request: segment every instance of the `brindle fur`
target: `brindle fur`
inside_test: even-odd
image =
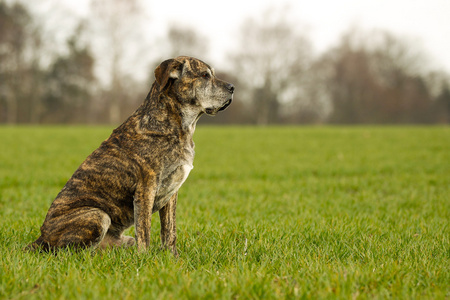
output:
[[[142,105],[99,146],[80,166],[66,184],[51,205],[41,229],[41,236],[27,248],[31,249],[52,250],[63,247],[83,248],[88,247],[130,246],[136,244],[140,251],[149,248],[151,219],[152,214],[159,211],[161,222],[161,244],[177,257],[175,214],[178,190],[193,167],[194,145],[192,138],[197,121],[202,114],[214,115],[219,111],[224,109],[231,103],[234,86],[215,77],[214,70],[202,61],[188,57],[178,57],[163,62],[155,69],[156,80]],[[135,224],[136,239],[122,234],[124,230]]]

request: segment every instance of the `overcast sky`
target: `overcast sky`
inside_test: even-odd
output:
[[[441,68],[450,71],[450,0],[306,0],[287,0],[283,1],[261,0],[255,1],[237,0],[215,1],[210,0],[152,1],[144,0],[149,21],[151,32],[160,32],[164,35],[167,24],[176,23],[193,27],[207,37],[210,42],[211,57],[218,59],[223,59],[225,52],[237,45],[235,37],[240,24],[246,17],[257,16],[268,7],[273,7],[289,5],[289,11],[299,23],[307,25],[309,35],[316,50],[320,52],[336,43],[341,33],[352,26],[357,26],[367,30],[374,29],[386,29],[395,34],[403,36],[418,43],[429,56],[434,68]],[[77,14],[86,13],[88,0],[64,0],[67,6]]]

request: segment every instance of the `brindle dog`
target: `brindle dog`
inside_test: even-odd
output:
[[[63,247],[84,248],[88,247],[129,246],[136,244],[140,251],[149,248],[150,238],[151,217],[154,212],[159,212],[161,223],[161,236],[162,246],[177,256],[175,214],[178,190],[185,180],[193,167],[194,151],[194,144],[192,139],[197,121],[202,114],[214,115],[228,107],[232,100],[234,89],[233,85],[215,77],[214,70],[204,62],[190,57],[179,57],[162,62],[155,70],[156,80],[142,105],[99,146],[80,166],[66,184],[51,205],[41,229],[41,236],[27,248],[51,251]],[[134,224],[136,239],[123,235],[123,231]]]

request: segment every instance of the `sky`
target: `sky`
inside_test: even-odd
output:
[[[159,26],[168,21],[191,25],[203,32],[210,38],[216,52],[227,47],[227,42],[231,42],[238,29],[240,24],[245,17],[256,16],[269,7],[274,7],[288,4],[290,12],[297,20],[309,28],[310,37],[316,49],[322,51],[334,44],[343,32],[352,26],[356,26],[366,29],[386,29],[394,33],[415,40],[423,45],[424,50],[433,56],[436,64],[442,63],[446,69],[450,71],[450,0],[444,0],[313,0],[272,1],[268,0],[257,1],[231,0],[217,2],[209,0],[190,0],[188,1],[157,1],[150,3],[151,11],[151,16]]]
[[[237,38],[239,27],[243,20],[248,17],[257,17],[267,9],[287,5],[292,18],[305,26],[315,49],[319,53],[336,44],[341,34],[352,26],[368,30],[375,29],[383,29],[413,41],[420,46],[429,58],[433,68],[450,72],[450,0],[302,0],[249,0],[229,0],[223,1],[201,0],[166,0],[152,1],[144,0],[146,18],[148,22],[147,26],[154,36],[156,31],[163,37],[167,26],[173,23],[192,27],[209,39],[211,58],[223,61],[227,52],[238,45]],[[63,0],[72,13],[82,15],[86,12],[88,5],[88,0]]]

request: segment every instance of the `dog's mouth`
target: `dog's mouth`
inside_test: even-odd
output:
[[[230,98],[219,108],[206,108],[205,111],[207,115],[215,116],[219,111],[223,111],[224,110],[231,104],[232,100],[232,98]]]
[[[224,110],[231,104],[232,100],[231,97],[220,109],[219,107],[219,111],[223,111]]]

